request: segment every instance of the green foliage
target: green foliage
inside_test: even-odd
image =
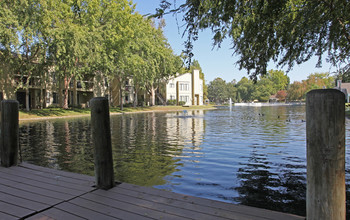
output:
[[[59,85],[64,91],[64,107],[68,109],[68,88],[72,79],[81,80],[90,80],[97,75],[107,76],[109,80],[116,78],[122,81],[133,77],[136,91],[149,89],[154,92],[161,80],[173,75],[182,67],[182,59],[174,54],[163,33],[164,21],[161,21],[157,28],[151,19],[144,18],[139,14],[134,12],[134,6],[130,0],[86,0],[82,1],[36,0],[6,1],[0,1],[0,73],[5,72],[20,73],[24,75],[37,74],[47,73],[49,68],[55,71],[56,76],[63,85]],[[5,67],[10,69],[4,72]]]
[[[182,66],[182,62],[180,57],[175,55],[165,37],[162,29],[164,25],[164,21],[161,21],[157,28],[153,20],[143,18],[142,16],[136,13],[130,25],[134,31],[134,36],[133,40],[129,41],[122,57],[118,60],[119,68],[119,77],[132,77],[136,91],[143,90],[147,90],[150,94],[155,91],[161,81],[165,80],[171,76],[175,75]]]
[[[227,95],[226,83],[223,79],[219,78],[217,78],[215,79],[209,83],[208,88],[208,96],[209,100],[213,101],[217,103],[221,103],[227,100],[228,96]]]
[[[179,101],[179,106],[182,106],[186,104],[186,102],[184,101]]]
[[[176,105],[176,100],[168,100],[167,103],[167,105]]]
[[[259,0],[253,1],[219,0],[215,1],[209,0],[189,0],[177,7],[174,1],[166,0],[161,3],[156,16],[161,16],[165,13],[184,13],[184,20],[187,24],[186,32],[188,36],[185,46],[189,59],[193,56],[192,51],[193,43],[198,37],[199,30],[212,29],[214,44],[218,45],[227,37],[231,38],[234,51],[240,56],[238,63],[239,67],[247,69],[251,77],[256,80],[259,74],[263,75],[267,73],[266,67],[269,61],[277,62],[280,66],[287,65],[290,69],[296,64],[303,63],[315,55],[320,59],[317,65],[321,65],[322,56],[328,53],[328,58],[334,65],[349,61],[350,49],[350,2],[346,0],[322,1],[294,0],[277,0],[269,1]],[[169,10],[172,6],[173,1],[175,9]]]
[[[286,90],[288,85],[289,85],[290,81],[289,77],[283,72],[285,71],[277,70],[269,70],[267,74],[267,78],[273,83],[274,92],[272,93],[276,93],[278,91],[282,90]]]
[[[252,81],[245,77],[243,77],[237,84],[237,90],[239,98],[242,101],[251,101],[252,99],[251,95],[253,91],[253,87],[254,85],[253,81]]]
[[[251,99],[253,100],[257,100],[261,102],[266,102],[269,100],[270,96],[276,93],[277,91],[275,90],[273,82],[269,79],[267,78],[263,78],[257,82],[253,87],[253,91],[251,95]]]
[[[287,92],[288,94],[288,99],[292,101],[293,100],[301,100],[305,99],[306,95],[306,93],[314,89],[319,89],[334,88],[334,78],[332,75],[331,77],[329,73],[313,73],[308,76],[307,79],[300,82],[297,81],[290,85],[290,86]]]
[[[261,102],[265,102],[269,101],[270,96],[275,94],[279,91],[285,90],[288,86],[289,82],[289,78],[285,74],[283,71],[275,70],[270,70],[268,75],[261,77],[258,81],[247,79],[249,78],[244,77],[237,83],[234,81],[227,83],[223,80],[221,78],[217,78],[213,81],[209,83],[208,90],[208,96],[210,100],[218,103],[222,103],[226,101],[230,98],[235,102],[250,102],[256,100]]]

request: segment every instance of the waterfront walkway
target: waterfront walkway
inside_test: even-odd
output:
[[[94,188],[94,178],[89,176],[61,171],[37,166],[26,163],[23,163],[16,167],[6,168],[0,167],[0,219],[4,220],[11,219],[62,219],[66,220],[77,219],[169,219],[237,219],[241,220],[250,219],[284,219],[282,220],[306,219],[301,217],[267,210],[232,204],[173,193],[148,187],[144,187],[123,183],[107,191]]]

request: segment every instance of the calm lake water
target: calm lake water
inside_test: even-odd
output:
[[[305,106],[276,106],[272,107],[233,107],[231,111],[227,109],[204,111],[189,111],[186,117],[183,112],[163,113],[142,113],[111,116],[113,155],[115,166],[115,174],[118,181],[148,186],[180,193],[228,202],[242,204],[298,214],[305,216],[306,177],[306,161]],[[24,122],[20,124],[20,141],[23,160],[43,166],[91,175],[94,175],[93,154],[89,117],[74,119],[49,120],[34,122]],[[347,203],[350,204],[350,164],[346,163]],[[347,147],[346,160],[349,161],[350,127],[350,120],[347,118]]]

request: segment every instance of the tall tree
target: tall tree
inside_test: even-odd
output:
[[[267,65],[269,61],[277,62],[280,66],[287,65],[290,69],[296,64],[302,63],[308,60],[313,56],[317,56],[319,60],[317,66],[321,66],[322,56],[327,53],[329,61],[336,65],[349,60],[350,50],[350,2],[346,0],[324,0],[320,1],[298,0],[275,0],[271,1],[257,0],[253,1],[221,0],[214,1],[208,0],[189,0],[174,9],[170,9],[174,1],[168,0],[163,0],[155,16],[160,16],[166,13],[175,13],[180,12],[184,14],[183,20],[187,23],[186,30],[188,37],[185,44],[187,53],[192,57],[192,42],[198,38],[199,30],[210,28],[213,33],[213,40],[215,44],[220,44],[224,38],[228,37],[232,39],[234,52],[240,56],[238,61],[239,67],[247,69],[251,77],[256,79],[259,74],[267,74]]]
[[[277,92],[274,87],[273,82],[269,79],[265,77],[262,77],[257,83],[253,85],[253,90],[251,94],[251,98],[254,100],[257,100],[261,102],[267,102],[272,94],[274,94]]]
[[[226,85],[227,92],[228,98],[228,99],[231,98],[233,102],[237,102],[237,92],[236,83],[234,81],[230,81],[232,82],[228,82]]]
[[[269,70],[267,74],[267,78],[271,81],[273,85],[272,85],[274,89],[273,93],[277,93],[277,92],[282,90],[286,90],[289,84],[290,80],[288,76],[283,72],[285,71],[277,70]]]
[[[306,95],[306,93],[310,91],[311,90],[316,89],[333,88],[334,86],[334,78],[328,73],[313,73],[308,76],[306,80],[302,80],[302,82],[295,81],[295,82],[291,84],[287,92],[288,94],[288,99],[291,100],[301,100],[305,99]]]
[[[245,77],[243,77],[237,84],[237,90],[239,98],[239,99],[244,101],[248,101],[252,100],[252,98],[253,86],[254,86],[252,81]]]
[[[163,20],[161,20],[157,28],[153,20],[144,18],[137,13],[134,16],[132,25],[134,32],[132,41],[129,41],[125,48],[123,56],[121,56],[118,62],[121,71],[125,77],[131,77],[133,80],[135,95],[134,105],[136,106],[137,102],[137,93],[141,90],[146,91],[150,94],[151,100],[151,105],[155,105],[156,91],[161,83],[169,77],[176,74],[177,71],[181,68],[182,64],[181,59],[173,53],[173,52],[163,33],[162,29],[165,24]]]
[[[227,100],[228,98],[226,84],[225,80],[222,79],[218,77],[219,78],[216,78],[208,84],[208,98],[212,101],[216,102],[217,103],[221,103]]]
[[[63,108],[68,110],[68,93],[71,82],[74,77],[78,78],[81,77],[84,72],[82,67],[86,64],[86,60],[88,56],[88,43],[89,45],[88,36],[88,32],[85,21],[82,18],[86,12],[83,8],[84,6],[75,1],[73,2],[67,2],[56,2],[57,6],[51,10],[56,10],[56,16],[54,22],[54,26],[51,37],[52,41],[50,45],[50,57],[53,61],[57,76],[63,80],[63,99],[61,102]]]

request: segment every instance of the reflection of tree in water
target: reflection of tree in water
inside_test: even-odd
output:
[[[296,214],[305,216],[306,208],[305,200],[306,194],[306,184],[305,173],[294,172],[302,167],[298,166],[290,165],[284,167],[280,164],[273,164],[268,161],[267,155],[261,153],[255,148],[247,164],[240,164],[246,166],[238,169],[237,177],[240,181],[240,186],[235,188],[240,195],[236,200],[242,204],[262,208]],[[280,168],[273,172],[274,167],[280,167]]]
[[[31,124],[27,123],[25,124],[20,125],[19,130],[20,152],[20,158],[21,160],[30,162],[40,166],[50,167],[50,160],[45,153],[48,150],[46,145],[42,143],[43,141],[42,139],[37,137],[42,133],[46,133],[46,127],[44,123],[36,124],[35,126]],[[37,147],[32,147],[32,146],[36,146]]]
[[[346,216],[348,220],[350,220],[350,169],[346,169],[345,179],[346,185]]]
[[[131,117],[129,116],[122,116],[119,120],[114,120],[112,126],[112,131],[113,155],[115,166],[115,173],[117,181],[127,182],[139,185],[151,186],[156,185],[161,185],[165,184],[164,177],[176,171],[176,161],[168,152],[173,151],[175,147],[179,152],[181,150],[176,146],[172,146],[167,143],[166,128],[166,124],[164,117],[157,117],[153,114],[142,114]]]
[[[72,172],[85,174],[90,175],[94,175],[93,152],[91,134],[90,121],[86,119],[87,120],[79,120],[65,121],[57,127],[56,131],[55,139],[56,143],[60,143],[57,147],[58,153],[54,155],[54,159],[55,158],[60,169]],[[57,129],[61,129],[60,131]]]
[[[62,120],[37,122],[32,124],[30,123],[20,125],[20,143],[22,150],[22,156],[24,161],[27,161],[37,165],[90,175],[94,175],[93,157],[91,139],[91,129],[89,120],[80,120]]]

